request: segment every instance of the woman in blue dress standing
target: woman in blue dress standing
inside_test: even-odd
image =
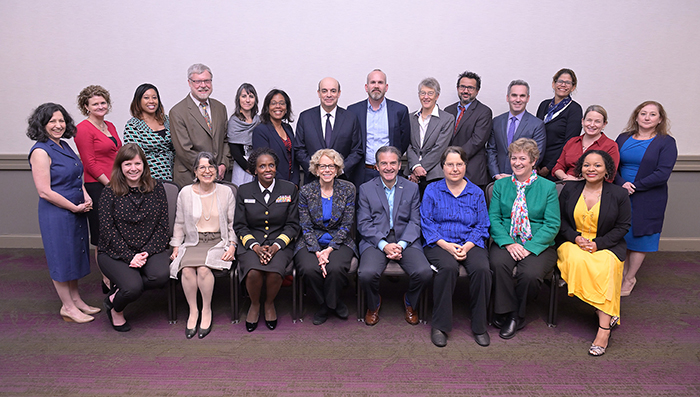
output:
[[[38,107],[29,118],[27,136],[37,142],[30,150],[29,159],[33,179],[39,195],[38,214],[43,244],[51,277],[62,304],[60,314],[66,322],[86,323],[94,320],[93,314],[99,313],[100,309],[86,304],[79,295],[78,280],[90,273],[88,229],[86,213],[92,209],[93,204],[83,185],[83,166],[79,158],[63,138],[72,138],[76,132],[76,128],[71,117],[60,104],[46,103]]]
[[[669,135],[669,122],[663,106],[656,101],[645,101],[634,110],[624,131],[616,140],[620,151],[620,166],[614,182],[626,189],[630,196],[632,211],[632,226],[625,238],[627,243],[627,254],[624,266],[621,296],[629,296],[636,283],[636,274],[641,266],[647,252],[657,252],[668,198],[668,187],[667,183],[677,159],[677,147],[674,138]]]

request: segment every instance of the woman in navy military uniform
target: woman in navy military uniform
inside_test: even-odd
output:
[[[260,297],[263,284],[266,284],[265,313],[265,323],[270,330],[276,329],[277,321],[274,300],[282,284],[286,266],[292,261],[294,250],[293,241],[300,231],[298,205],[298,191],[296,186],[290,182],[274,178],[280,160],[272,149],[260,148],[252,152],[249,158],[249,170],[257,177],[254,181],[240,186],[237,193],[234,229],[240,241],[237,252],[241,274],[245,279],[245,284],[251,300],[251,305],[246,318],[246,329],[250,332],[256,329],[260,312]]]

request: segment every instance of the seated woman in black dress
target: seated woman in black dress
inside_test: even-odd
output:
[[[355,188],[352,183],[336,177],[343,172],[344,164],[342,156],[334,149],[320,149],[310,158],[309,171],[319,179],[302,186],[300,193],[299,212],[302,231],[302,236],[297,242],[295,258],[295,264],[311,288],[320,307],[314,316],[313,323],[318,326],[326,321],[329,309],[334,311],[341,319],[347,319],[349,313],[347,307],[340,298],[341,291],[348,283],[348,273],[352,258],[357,255],[356,247],[351,231],[355,218]]]
[[[251,300],[251,305],[246,318],[246,328],[249,333],[256,329],[260,312],[260,299],[263,282],[266,286],[265,315],[266,326],[273,331],[277,324],[277,316],[274,304],[274,300],[282,284],[285,269],[292,259],[294,247],[292,243],[299,233],[298,188],[290,182],[275,177],[279,160],[274,151],[268,148],[260,148],[253,151],[249,158],[249,170],[257,177],[254,181],[241,185],[237,193],[234,229],[240,241],[237,252],[241,274],[245,279],[245,284]]]
[[[130,143],[123,146],[117,153],[111,175],[110,183],[103,191],[99,204],[100,235],[98,249],[98,265],[111,282],[112,288],[105,300],[104,305],[113,328],[121,333],[132,329],[122,314],[126,305],[138,299],[145,289],[160,288],[167,283],[169,274],[168,229],[168,208],[166,194],[162,184],[151,177],[149,167],[143,150],[136,143]]]

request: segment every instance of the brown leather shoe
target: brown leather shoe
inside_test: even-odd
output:
[[[406,298],[404,294],[405,315],[405,319],[409,324],[414,325],[418,324],[419,322],[419,318],[417,314],[414,309],[410,305],[406,305]]]
[[[380,303],[376,310],[372,310],[368,309],[365,316],[365,324],[369,326],[372,326],[376,324],[379,320],[379,316],[378,314],[381,307],[381,296],[380,299]]]

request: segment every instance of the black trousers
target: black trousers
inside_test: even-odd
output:
[[[449,253],[438,246],[424,247],[425,255],[430,263],[438,270],[434,277],[433,290],[433,297],[434,303],[432,319],[432,327],[447,333],[452,330],[452,298],[459,273],[459,265],[465,266],[469,277],[469,284],[471,317],[471,326],[473,334],[484,334],[487,330],[487,310],[492,284],[492,275],[489,265],[488,252],[484,249],[476,246],[469,250],[465,261],[458,261]]]
[[[306,283],[311,289],[318,303],[321,305],[325,304],[329,309],[336,309],[342,290],[348,283],[348,273],[352,259],[355,255],[353,250],[343,244],[340,248],[332,251],[329,256],[329,262],[326,266],[327,276],[323,277],[315,252],[309,252],[305,247],[297,252],[294,258],[295,264]]]
[[[367,308],[374,311],[380,303],[379,288],[381,275],[385,270],[389,260],[384,252],[375,247],[369,247],[362,253],[358,270],[358,280],[366,295],[367,299]],[[433,272],[422,250],[413,246],[409,246],[402,252],[402,257],[398,262],[401,267],[409,276],[409,285],[406,296],[412,307],[417,309],[420,295],[425,287],[432,280]]]
[[[115,311],[119,312],[123,311],[126,306],[140,297],[144,290],[149,289],[161,288],[168,282],[169,276],[169,266],[170,262],[168,249],[160,253],[149,256],[145,265],[140,268],[135,268],[129,267],[129,263],[111,258],[108,254],[102,253],[98,254],[98,264],[103,273],[110,279],[111,283],[115,284],[119,289],[114,298],[113,303]]]
[[[519,261],[514,260],[508,251],[493,244],[490,250],[490,265],[493,272],[494,294],[494,312],[499,315],[513,312],[523,319],[526,314],[526,304],[537,296],[542,284],[544,276],[556,265],[557,253],[553,247],[548,248],[538,255],[531,254]],[[517,270],[514,278],[513,270],[517,265]]]

